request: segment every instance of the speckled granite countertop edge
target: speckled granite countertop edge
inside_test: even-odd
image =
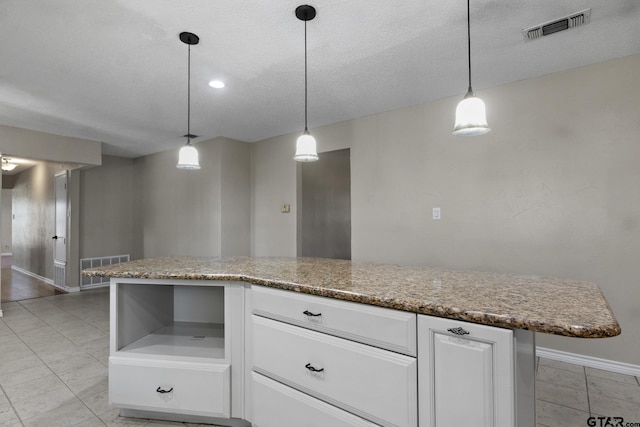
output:
[[[559,321],[551,316],[547,319],[540,315],[532,316],[517,313],[517,308],[502,311],[498,308],[479,310],[475,308],[464,308],[465,302],[458,304],[442,304],[430,298],[426,289],[424,296],[406,296],[403,291],[390,285],[380,291],[380,282],[385,278],[372,278],[370,293],[363,284],[359,290],[340,289],[341,276],[334,287],[331,278],[320,277],[323,272],[317,273],[318,284],[299,283],[292,280],[272,278],[279,273],[277,267],[265,274],[229,273],[235,269],[239,271],[245,264],[238,265],[231,259],[227,261],[219,259],[191,258],[165,258],[152,260],[142,260],[85,270],[82,275],[116,278],[169,280],[196,280],[237,281],[302,293],[434,316],[511,329],[522,329],[535,332],[583,338],[598,338],[611,337],[621,334],[621,329],[600,289],[596,286],[585,290],[601,318],[586,322]],[[316,265],[320,270],[335,263],[341,267],[345,261],[302,258],[274,258],[273,263],[284,265],[281,276],[291,275],[290,268],[301,266],[293,264],[302,259],[309,271],[304,281],[313,283]],[[488,277],[521,277],[486,273],[450,272],[484,280]],[[375,265],[384,271],[385,267],[414,274],[416,269],[412,267],[389,266]],[[265,258],[236,258],[243,261],[249,260],[261,263],[260,268],[270,261]],[[205,272],[211,267],[208,262],[213,263],[216,269],[229,269],[225,273]],[[558,285],[580,283],[571,281],[558,281]],[[563,313],[567,319],[571,319],[571,313]],[[543,284],[556,279],[542,279]],[[555,308],[549,306],[549,313],[553,313]],[[202,268],[198,268],[198,261],[202,262]],[[584,306],[588,301],[574,306]],[[156,268],[160,262],[164,268]],[[448,271],[434,269],[440,273]],[[496,292],[504,291],[498,288]],[[362,274],[356,276],[361,279]]]

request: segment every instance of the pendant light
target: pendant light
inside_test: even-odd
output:
[[[314,19],[316,15],[316,11],[314,7],[307,5],[301,5],[295,9],[295,14],[298,19],[304,21],[305,35],[304,42],[305,40],[305,129],[301,136],[297,139],[296,148],[296,152],[293,159],[300,162],[308,162],[317,161],[318,157],[316,149],[316,143],[315,139],[308,130],[307,121],[307,107],[308,103],[307,96],[307,21]]]
[[[468,40],[468,68],[469,82],[468,91],[463,100],[457,105],[455,123],[453,135],[472,136],[485,134],[490,131],[487,123],[485,106],[484,102],[473,93],[471,82],[471,53],[470,30],[470,9],[469,0],[467,0],[467,18]]]
[[[1,169],[4,171],[11,171],[15,169],[18,165],[14,163],[12,163],[8,162],[12,159],[2,158],[2,164]]]
[[[180,169],[195,170],[199,170],[200,168],[197,149],[191,144],[191,138],[197,138],[197,136],[190,133],[190,51],[191,45],[199,44],[199,37],[193,33],[183,32],[178,36],[182,42],[188,45],[188,97],[187,120],[187,134],[183,136],[187,138],[186,144],[180,149],[178,162],[176,167]]]

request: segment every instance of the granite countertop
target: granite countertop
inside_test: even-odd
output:
[[[83,275],[118,278],[213,280],[241,281],[260,285],[418,313],[501,327],[582,338],[612,337],[621,334],[621,329],[599,287],[587,282],[480,272],[467,272],[425,267],[413,267],[316,258],[256,258],[242,257],[220,258],[185,258],[146,259],[84,270]]]

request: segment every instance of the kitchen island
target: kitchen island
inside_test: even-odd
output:
[[[300,425],[301,420],[317,419],[318,426],[443,426],[455,423],[494,426],[535,426],[535,332],[583,338],[602,338],[620,335],[621,329],[597,284],[547,278],[309,258],[164,258],[144,260],[86,270],[83,275],[111,277],[110,401],[127,415],[234,425],[276,426]],[[189,382],[174,387],[180,377],[217,384],[205,399],[201,389],[188,394]],[[152,391],[140,401],[136,383]]]

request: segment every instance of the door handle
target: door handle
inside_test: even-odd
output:
[[[460,327],[456,327],[458,328],[450,328],[446,330],[454,334],[462,336],[463,335],[467,335],[471,333],[467,331]]]
[[[58,236],[56,235],[52,237],[52,239],[57,240],[58,238]]]

